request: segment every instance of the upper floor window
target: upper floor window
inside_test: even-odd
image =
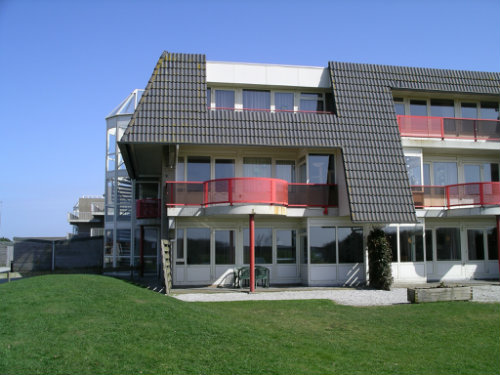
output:
[[[405,108],[404,99],[402,98],[394,98],[394,103],[395,111],[396,115],[405,115]]]
[[[269,111],[271,106],[271,102],[270,91],[252,90],[243,90],[243,108],[253,110],[265,110]]]
[[[299,110],[301,111],[305,111],[320,112],[324,111],[324,103],[323,94],[319,93],[301,93],[300,99]]]
[[[275,110],[278,111],[293,111],[294,109],[294,94],[292,93],[279,92],[275,92],[274,96],[275,102]]]
[[[215,90],[215,104],[216,108],[221,109],[234,109],[235,105],[235,92],[232,90]]]
[[[434,117],[454,117],[455,113],[454,106],[454,101],[446,99],[430,99],[430,115]]]

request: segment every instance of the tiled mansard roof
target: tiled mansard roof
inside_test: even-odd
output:
[[[485,73],[330,62],[329,67],[337,115],[282,112],[278,113],[256,112],[209,111],[206,107],[207,84],[206,79],[206,60],[204,55],[180,54],[164,52],[158,61],[139,104],[121,141],[123,145],[130,143],[240,145],[298,147],[341,147],[345,169],[351,218],[355,222],[387,223],[392,222],[415,222],[415,211],[407,174],[401,141],[392,99],[391,88],[430,91],[494,94],[500,93],[500,75],[496,73]]]

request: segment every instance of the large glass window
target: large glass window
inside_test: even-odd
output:
[[[468,260],[484,260],[484,238],[482,230],[474,229],[468,229],[467,232],[468,254]]]
[[[215,90],[215,104],[216,108],[221,109],[234,109],[235,105],[235,94],[233,90]]]
[[[422,227],[408,227],[402,226],[399,228],[400,246],[400,262],[420,262],[424,260],[423,253],[423,231]]]
[[[330,184],[335,183],[335,162],[334,155],[318,155],[310,154],[308,157],[309,183],[326,184]]]
[[[274,94],[275,102],[275,110],[278,111],[293,111],[294,109],[294,93],[289,93],[277,92]]]
[[[207,108],[209,108],[211,107],[211,89],[209,88],[207,88],[207,104],[206,102]]]
[[[431,185],[431,180],[430,165],[429,163],[425,163],[424,162],[423,167],[424,185],[428,186]]]
[[[185,179],[185,174],[184,176],[185,170],[185,168],[184,157],[179,157],[177,161],[176,176],[176,181],[184,181]]]
[[[176,252],[176,255],[177,261],[183,261],[184,259],[184,229],[178,229],[177,232]]]
[[[405,115],[405,107],[403,98],[394,98],[394,107],[396,115]]]
[[[215,164],[215,179],[228,178],[233,178],[235,175],[235,163],[233,159],[216,159]]]
[[[337,230],[338,243],[339,263],[363,263],[363,229],[360,227],[338,227]]]
[[[440,186],[456,184],[458,183],[458,179],[457,162],[433,162],[433,169],[434,185]]]
[[[323,94],[317,93],[301,93],[300,99],[299,110],[302,111],[310,111],[314,112],[318,111],[319,112],[324,111]]]
[[[243,90],[243,109],[251,109],[270,110],[270,91],[250,90]]]
[[[438,117],[455,117],[454,108],[454,102],[453,100],[443,99],[431,99],[431,116]]]
[[[296,182],[295,181],[295,161],[291,160],[277,160],[276,163],[276,167],[275,165],[276,171],[275,176],[276,178],[285,180],[290,183]]]
[[[427,101],[425,100],[410,100],[410,115],[415,116],[427,116]]]
[[[206,156],[188,156],[187,173],[187,181],[201,181],[199,182],[210,180],[210,157]]]
[[[277,259],[277,263],[296,263],[296,230],[277,230],[276,233]]]
[[[272,228],[256,228],[254,233],[255,237],[255,244],[254,242],[255,250],[255,264],[272,264]],[[250,263],[250,248],[249,233],[249,229],[244,229],[244,261],[245,265]]]
[[[410,185],[422,185],[421,160],[422,160],[420,156],[405,156],[407,170],[409,175]]]
[[[265,177],[269,178],[272,177],[272,169],[271,158],[261,158],[257,157],[253,158],[249,157],[245,157],[243,161],[244,165],[243,166],[243,173],[244,177]]]
[[[461,103],[461,117],[464,118],[477,118],[477,104],[475,103]]]
[[[428,261],[432,261],[433,259],[433,246],[432,235],[432,231],[431,229],[427,229],[425,230],[425,234],[426,240],[425,238],[426,250],[426,260]]]
[[[215,264],[235,264],[235,230],[215,230]]]
[[[309,238],[310,246],[310,251],[311,263],[316,264],[332,263],[336,263],[336,238],[335,227],[310,227],[310,234]]]
[[[481,166],[479,165],[466,164],[465,166],[464,164],[464,182],[467,183],[476,182],[480,182],[481,180]]]
[[[461,251],[460,232],[459,228],[437,228],[436,231],[436,243],[437,261],[457,261],[461,260]]]
[[[487,163],[483,164],[483,181],[492,182],[498,182],[499,180],[499,164],[495,163]]]
[[[116,231],[117,241],[117,256],[122,257],[120,256],[125,256],[129,257],[131,253],[131,230],[129,229],[120,229]]]
[[[488,259],[491,260],[498,260],[498,251],[497,232],[497,228],[494,227],[487,230],[487,235],[488,255]]]
[[[206,228],[189,228],[186,230],[187,246],[187,264],[192,265],[206,265],[210,264],[210,229]]]
[[[497,102],[481,102],[480,105],[480,118],[483,119],[499,120],[500,119],[499,114],[499,103]]]

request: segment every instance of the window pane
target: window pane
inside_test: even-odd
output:
[[[499,114],[499,103],[497,102],[481,102],[480,107],[480,118],[483,119],[487,119],[498,120],[500,119]]]
[[[230,90],[216,90],[215,93],[215,102],[216,108],[234,109],[235,99],[234,91]]]
[[[277,230],[276,233],[277,259],[277,263],[296,263],[296,230]]]
[[[216,230],[215,233],[215,250],[216,264],[235,264],[235,230]]]
[[[178,159],[176,171],[176,181],[183,181],[185,180],[184,171],[185,168],[184,159],[183,157],[179,157]]]
[[[338,241],[339,263],[363,263],[363,229],[359,227],[339,227],[337,230]]]
[[[498,260],[498,253],[497,232],[497,228],[491,228],[487,230],[487,234],[488,254],[488,259],[491,260]]]
[[[243,109],[259,109],[270,110],[270,91],[247,90],[243,90]]]
[[[458,183],[458,179],[457,164],[454,162],[436,162],[433,164],[434,184],[435,185],[439,186],[456,184]]]
[[[210,230],[207,228],[189,228],[186,230],[187,242],[187,263],[191,265],[195,265],[210,264]]]
[[[269,178],[272,176],[271,167],[271,158],[253,158],[245,157],[243,163],[244,161],[244,168],[243,173],[244,177],[265,177]]]
[[[322,94],[314,93],[302,93],[301,96],[299,106],[299,110],[304,111],[323,111],[324,106],[323,105],[323,98]]]
[[[295,161],[291,160],[277,160],[276,163],[276,178],[286,180],[286,181],[291,183],[295,182]]]
[[[461,103],[461,117],[464,118],[477,118],[477,107],[476,103]]]
[[[410,185],[422,185],[421,174],[421,157],[417,156],[405,156],[406,161],[406,165],[409,176],[410,181]]]
[[[400,262],[419,262],[423,261],[423,231],[422,227],[406,227],[400,226]]]
[[[484,260],[484,247],[483,230],[469,229],[467,230],[468,252],[468,260]]]
[[[321,264],[328,263],[336,263],[336,250],[335,227],[310,227],[310,251],[311,263]]]
[[[187,181],[205,181],[210,180],[210,157],[198,157],[192,156],[194,157],[188,157],[187,174]]]
[[[460,232],[459,228],[438,228],[436,231],[437,261],[454,261],[461,260],[461,253]]]
[[[454,108],[454,102],[453,100],[441,99],[431,99],[431,116],[440,117],[455,117]]]
[[[130,256],[131,250],[131,230],[129,229],[120,229],[116,231],[117,241],[117,256]]]
[[[483,181],[490,182],[498,182],[499,180],[499,164],[493,163],[487,163],[483,164]]]
[[[481,182],[480,171],[480,165],[464,165],[464,175],[465,183],[477,182]]]
[[[215,164],[215,179],[226,178],[233,178],[235,175],[235,163],[233,159],[216,159]]]
[[[305,235],[304,235],[300,237],[301,239],[302,258],[301,261],[302,264],[307,264],[308,262],[307,250],[308,246],[307,236]]]
[[[294,94],[292,93],[284,93],[276,92],[275,95],[275,110],[278,111],[293,111],[294,109]]]
[[[394,103],[394,106],[396,115],[404,115],[405,113],[405,108],[404,103]]]
[[[184,240],[184,229],[178,229],[177,232],[176,252],[176,258],[179,259],[184,259],[184,246],[183,248]]]
[[[211,107],[211,90],[209,87],[207,90],[207,107]]]
[[[428,163],[424,164],[423,165],[424,185],[431,185],[431,179],[430,168],[430,164],[426,164]]]
[[[387,226],[383,228],[382,229],[386,236],[392,251],[392,262],[397,262],[397,227],[389,226]]]
[[[272,232],[271,228],[255,228],[255,264],[272,264]],[[244,229],[244,263],[249,265],[250,261],[249,229]]]
[[[424,100],[410,100],[410,115],[415,116],[427,116],[427,102]]]
[[[426,246],[426,260],[428,261],[432,261],[433,259],[433,251],[432,230],[425,230],[425,234],[426,238],[425,242]]]
[[[335,182],[335,174],[334,155],[308,155],[309,179],[309,183],[327,184]]]

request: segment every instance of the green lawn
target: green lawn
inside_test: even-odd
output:
[[[55,275],[35,277],[0,285],[0,374],[299,374],[368,374],[498,374],[500,370],[500,304],[483,304],[463,302],[360,308],[336,305],[330,301],[274,301],[219,303],[185,303],[115,279],[92,275]]]

